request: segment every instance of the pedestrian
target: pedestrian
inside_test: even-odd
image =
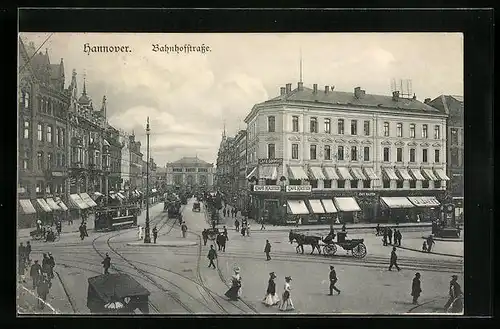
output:
[[[217,254],[213,247],[213,245],[210,245],[210,249],[207,257],[210,261],[209,266],[208,264],[209,269],[212,265],[215,270],[216,267],[213,260],[217,258]]]
[[[38,281],[37,289],[37,293],[39,298],[38,301],[38,306],[43,310],[46,303],[47,296],[52,285],[49,279],[50,278],[44,277],[46,276],[41,276],[39,283]]]
[[[52,254],[49,252],[48,254],[49,258],[48,262],[49,266],[49,279],[50,279],[54,278],[54,274],[55,260]]]
[[[218,233],[216,237],[216,242],[218,249],[216,250],[221,251],[221,238],[222,234]]]
[[[108,254],[106,252],[104,260],[100,263],[103,264],[104,272],[104,274],[109,274],[109,269],[111,265],[111,259]]]
[[[422,246],[422,250],[423,252],[427,252],[427,245],[426,241],[424,241]]]
[[[418,224],[421,220],[420,218],[420,214],[417,214],[416,218],[417,216],[417,220],[416,220]]]
[[[143,231],[141,225],[138,225],[137,229],[138,227],[137,235],[138,233],[138,240],[142,240],[143,238]]]
[[[393,231],[393,237],[394,245],[397,245],[398,241],[398,236],[397,231],[395,228]]]
[[[273,306],[278,304],[280,300],[276,291],[276,285],[274,280],[276,276],[274,272],[270,272],[270,278],[268,282],[268,286],[266,291],[266,295],[262,302],[268,307]]]
[[[28,241],[25,248],[26,256],[26,260],[28,264],[29,264],[31,260],[30,261],[30,256],[32,249],[30,242],[31,241]]]
[[[42,273],[48,275],[50,271],[50,261],[47,254],[45,253],[43,254],[42,265]]]
[[[157,227],[155,226],[152,232],[153,234],[154,245],[155,244],[156,244],[158,233]]]
[[[429,235],[427,239],[427,252],[431,253],[432,247],[435,242],[432,235]]]
[[[391,271],[393,266],[395,266],[398,271],[400,271],[400,269],[397,263],[396,247],[393,247],[391,254],[390,262],[389,271]]]
[[[449,298],[447,302],[444,307],[445,311],[451,313],[461,313],[463,310],[463,300],[462,302],[463,295],[460,284],[457,282],[458,276],[453,274],[450,283],[449,294]]]
[[[202,232],[202,237],[204,245],[205,247],[208,239],[208,233],[206,229],[205,228]]]
[[[250,224],[248,224],[246,228],[246,235],[249,236],[250,236]]]
[[[228,232],[226,226],[223,226],[223,233],[225,237],[226,242],[227,241],[229,240],[228,237]]]
[[[286,278],[285,276],[284,292],[282,296],[282,301],[279,307],[280,311],[289,311],[294,310],[293,302],[291,298],[291,285],[290,283],[292,280],[291,276],[287,276]]]
[[[244,237],[246,233],[246,227],[243,223],[241,230],[241,235]]]
[[[225,251],[226,243],[227,239],[226,235],[222,234],[220,234],[220,243],[221,249],[224,253]]]
[[[399,229],[398,231],[398,246],[401,246],[402,235]]]
[[[79,227],[80,236],[81,240],[84,240],[85,234],[83,225],[82,223]]]
[[[25,278],[26,262],[24,257],[18,257],[18,268],[19,282],[25,282]]]
[[[186,223],[184,221],[181,226],[181,229],[183,238],[186,238],[188,228],[187,227]]]
[[[62,229],[62,224],[60,220],[58,220],[56,224],[56,229],[59,236],[61,235]]]
[[[412,287],[411,296],[413,296],[413,304],[418,304],[418,299],[422,291],[421,287],[421,283],[420,278],[421,277],[420,273],[417,272],[412,282]]]
[[[240,273],[240,269],[241,268],[237,267],[234,270],[234,274],[232,275],[231,282],[231,287],[226,291],[225,296],[229,298],[229,299],[236,302],[241,295],[241,289],[242,285]]]
[[[392,244],[392,240],[393,234],[392,229],[389,227],[387,228],[388,232],[387,236],[388,238],[388,243],[391,244]]]
[[[235,227],[235,229],[238,233],[239,232],[239,228],[240,224],[237,218],[234,223]]]
[[[30,271],[30,277],[32,278],[33,284],[33,290],[36,289],[39,280],[41,275],[42,275],[42,268],[38,260],[35,260],[33,265],[31,266]]]
[[[383,240],[383,246],[387,246],[388,244],[388,230],[386,226],[383,230],[384,231],[383,233],[383,237],[382,242]]]
[[[223,211],[223,216],[226,217],[226,208],[224,208]]]
[[[266,244],[264,250],[264,251],[266,255],[266,259],[267,261],[271,260],[270,254],[271,250],[271,245],[269,241],[270,240],[266,240]]]
[[[37,231],[40,231],[42,228],[42,221],[39,219],[37,219],[36,223],[37,227]]]
[[[18,252],[19,262],[25,264],[26,262],[26,248],[23,244],[22,242],[21,242],[18,248]],[[24,269],[24,266],[23,267]]]
[[[87,226],[86,222],[83,223],[83,228],[85,236],[86,237],[88,237]]]
[[[332,296],[333,294],[333,290],[335,290],[339,295],[341,291],[335,286],[335,285],[338,280],[336,273],[336,272],[333,265],[331,265],[330,268],[329,278],[330,282],[329,291],[329,295]]]
[[[266,229],[264,225],[264,218],[262,215],[261,220],[261,226],[260,230]]]

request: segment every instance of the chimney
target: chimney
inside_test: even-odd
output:
[[[431,98],[427,98],[424,100],[424,104],[429,104],[431,102]]]
[[[280,95],[282,96],[286,94],[286,88],[285,87],[281,87],[280,90]]]
[[[317,91],[317,87],[318,85],[317,84],[313,84],[313,93],[315,93],[316,95]]]
[[[301,91],[303,90],[303,82],[298,82],[298,90]]]
[[[292,84],[291,83],[287,83],[286,86],[286,92],[287,94],[291,92],[291,86]]]
[[[326,95],[329,91],[329,86],[325,86],[325,93]]]
[[[399,99],[399,91],[394,91],[393,93],[392,100],[394,101],[398,101]]]
[[[365,94],[365,90],[363,90],[359,87],[355,87],[354,92],[354,96],[359,99],[360,98],[362,98]]]

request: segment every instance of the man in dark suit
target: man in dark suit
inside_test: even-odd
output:
[[[271,260],[270,253],[271,249],[271,245],[269,241],[270,240],[266,240],[266,243],[264,251],[266,255],[267,261]]]
[[[209,267],[213,266],[214,270],[216,267],[214,263],[214,259],[218,258],[217,257],[217,254],[214,248],[213,249],[213,244],[212,246],[211,244],[210,249],[207,257],[210,261],[208,268]]]
[[[411,294],[413,297],[413,304],[418,304],[418,299],[422,291],[421,287],[420,274],[421,273],[416,273],[414,278],[412,282],[412,290]]]
[[[391,271],[393,266],[395,266],[398,271],[400,271],[400,269],[397,263],[396,247],[393,247],[391,254],[390,262],[389,271]]]
[[[333,290],[334,290],[338,293],[336,294],[340,294],[341,291],[335,286],[336,282],[338,281],[335,269],[334,270],[334,266],[331,265],[330,267],[330,271],[329,276],[330,284],[329,288],[330,292],[329,294],[330,296],[333,295]]]

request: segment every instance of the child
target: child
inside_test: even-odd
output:
[[[423,252],[427,252],[427,245],[426,241],[424,241],[422,246],[422,250]]]

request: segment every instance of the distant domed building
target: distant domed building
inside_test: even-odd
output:
[[[213,164],[202,160],[196,156],[194,157],[184,157],[174,162],[167,163],[166,168],[167,169],[166,176],[167,185],[174,186],[190,186],[211,187],[213,184],[214,169]]]

